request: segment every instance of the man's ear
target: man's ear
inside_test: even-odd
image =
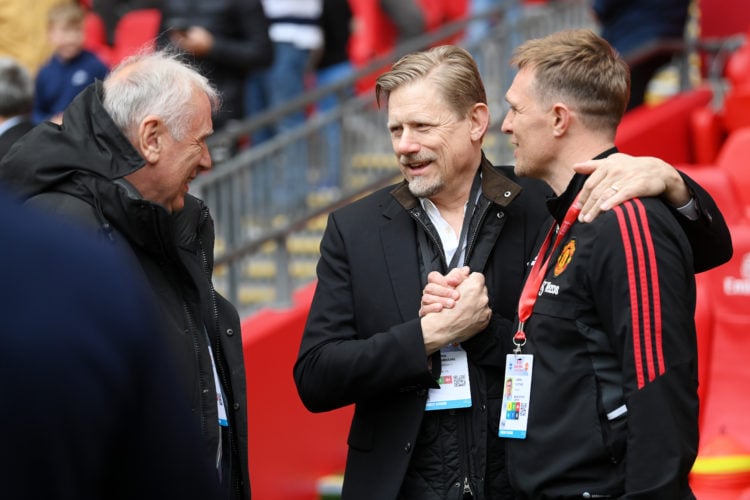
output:
[[[142,121],[138,127],[136,142],[137,148],[141,154],[148,163],[156,163],[159,159],[163,146],[163,134],[165,130],[163,122],[157,116],[149,115]]]
[[[470,131],[472,140],[477,141],[481,139],[485,134],[489,125],[489,110],[487,105],[483,103],[475,103],[472,108],[469,115],[471,122],[471,131]]]
[[[553,133],[555,137],[560,137],[564,135],[568,129],[571,123],[571,110],[564,104],[558,102],[553,105],[551,112],[553,123]]]

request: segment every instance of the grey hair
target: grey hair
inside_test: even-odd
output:
[[[34,89],[34,83],[28,71],[14,59],[9,57],[0,57],[0,116],[9,117],[28,114],[32,112]]]
[[[139,125],[148,115],[155,115],[162,119],[172,136],[178,141],[184,139],[189,121],[194,111],[194,107],[190,105],[196,91],[202,91],[209,99],[214,114],[220,106],[220,96],[215,87],[193,67],[181,59],[181,54],[167,50],[144,52],[128,57],[110,72],[104,81],[103,106],[114,122],[126,136],[133,140]]]

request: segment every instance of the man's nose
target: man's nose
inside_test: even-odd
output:
[[[209,148],[205,146],[199,163],[199,167],[204,170],[210,170],[212,167],[212,160]]]
[[[408,130],[404,130],[394,145],[397,154],[406,154],[418,152],[421,147],[420,143],[416,139],[415,134]]]
[[[512,123],[510,117],[510,111],[508,111],[505,116],[503,121],[501,125],[501,131],[506,134],[512,134]]]

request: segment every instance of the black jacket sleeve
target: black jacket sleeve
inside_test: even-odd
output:
[[[731,236],[727,225],[721,212],[710,194],[688,176],[681,172],[683,178],[689,189],[693,193],[699,213],[699,218],[693,222],[673,209],[676,217],[688,238],[694,255],[694,272],[699,273],[711,269],[725,263],[731,259],[733,251]]]

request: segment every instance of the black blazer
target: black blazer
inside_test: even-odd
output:
[[[294,375],[302,401],[312,411],[326,411],[354,403],[355,411],[348,440],[349,449],[343,489],[343,499],[387,500],[396,498],[410,462],[424,412],[428,388],[434,381],[428,370],[418,313],[423,287],[418,247],[416,222],[391,193],[392,187],[381,190],[330,215],[321,244],[321,258],[318,265],[318,283],[305,330]],[[502,207],[504,221],[483,269],[474,269],[485,274],[495,324],[504,324],[504,328],[490,328],[473,338],[475,350],[465,346],[474,365],[501,367],[510,343],[503,343],[511,326],[526,270],[526,263],[534,249],[537,233],[548,215],[543,198],[548,189],[539,182],[515,178],[511,167],[504,167],[495,177],[508,178],[525,187],[512,202]]]

